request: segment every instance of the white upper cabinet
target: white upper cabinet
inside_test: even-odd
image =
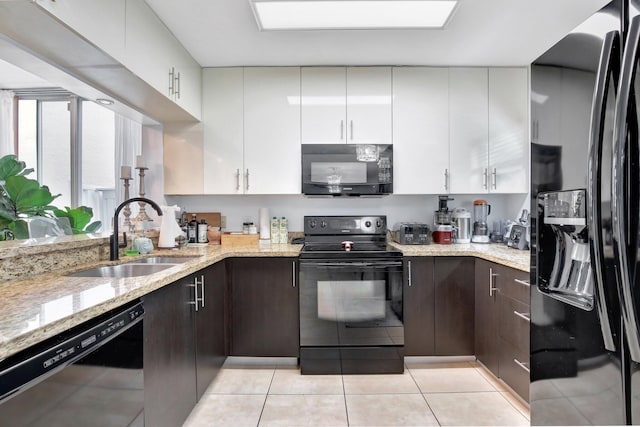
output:
[[[117,60],[122,61],[124,57],[125,45],[125,0],[36,0],[36,4],[43,8],[103,51]]]
[[[303,67],[302,72],[301,97],[302,113],[302,143],[353,143],[390,144],[392,140],[392,98],[391,67]]]
[[[527,70],[523,68],[490,68],[489,74],[489,191],[493,193],[528,193],[529,173],[528,107],[528,81]]]
[[[252,67],[244,69],[244,190],[246,194],[301,194],[300,104],[296,99],[300,93],[300,67]]]
[[[243,93],[243,68],[205,68],[203,72],[203,106],[204,146],[204,194],[244,194],[243,115],[244,104]]]
[[[449,105],[448,68],[414,67],[394,67],[393,72],[393,129],[394,161],[394,194],[435,194],[448,192],[449,160]]]
[[[450,193],[459,194],[474,194],[487,192],[489,186],[488,153],[488,70],[484,68],[449,68],[449,92],[450,166],[451,170],[450,181]]]
[[[301,72],[301,87],[302,143],[310,143],[321,144],[346,142],[346,115],[347,111],[346,86],[346,67],[302,67]]]
[[[392,88],[391,67],[347,67],[347,103],[348,143],[383,144],[392,144]]]
[[[202,88],[200,67],[143,0],[126,0],[126,9],[125,66],[160,92],[172,100],[198,119],[201,115],[201,96]]]

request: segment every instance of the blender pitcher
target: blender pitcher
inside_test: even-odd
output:
[[[490,213],[491,207],[486,200],[476,200],[473,202],[474,206],[474,217],[475,221],[473,225],[473,233],[471,241],[474,243],[490,243],[488,223],[487,222],[487,218]]]

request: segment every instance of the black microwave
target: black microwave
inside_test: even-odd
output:
[[[393,194],[393,147],[390,143],[386,145],[376,144],[302,144],[302,191],[304,195],[320,196],[372,196]]]

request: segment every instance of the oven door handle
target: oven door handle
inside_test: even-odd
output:
[[[356,267],[377,268],[402,267],[402,261],[390,261],[368,262],[312,262],[309,261],[305,262],[300,262],[300,268],[309,267],[315,268],[320,267],[339,268],[348,267]]]

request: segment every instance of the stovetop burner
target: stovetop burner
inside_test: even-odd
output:
[[[305,216],[304,220],[305,234],[305,243],[299,255],[303,258],[332,258],[355,257],[377,258],[382,257],[402,257],[402,252],[386,244],[386,216]]]

